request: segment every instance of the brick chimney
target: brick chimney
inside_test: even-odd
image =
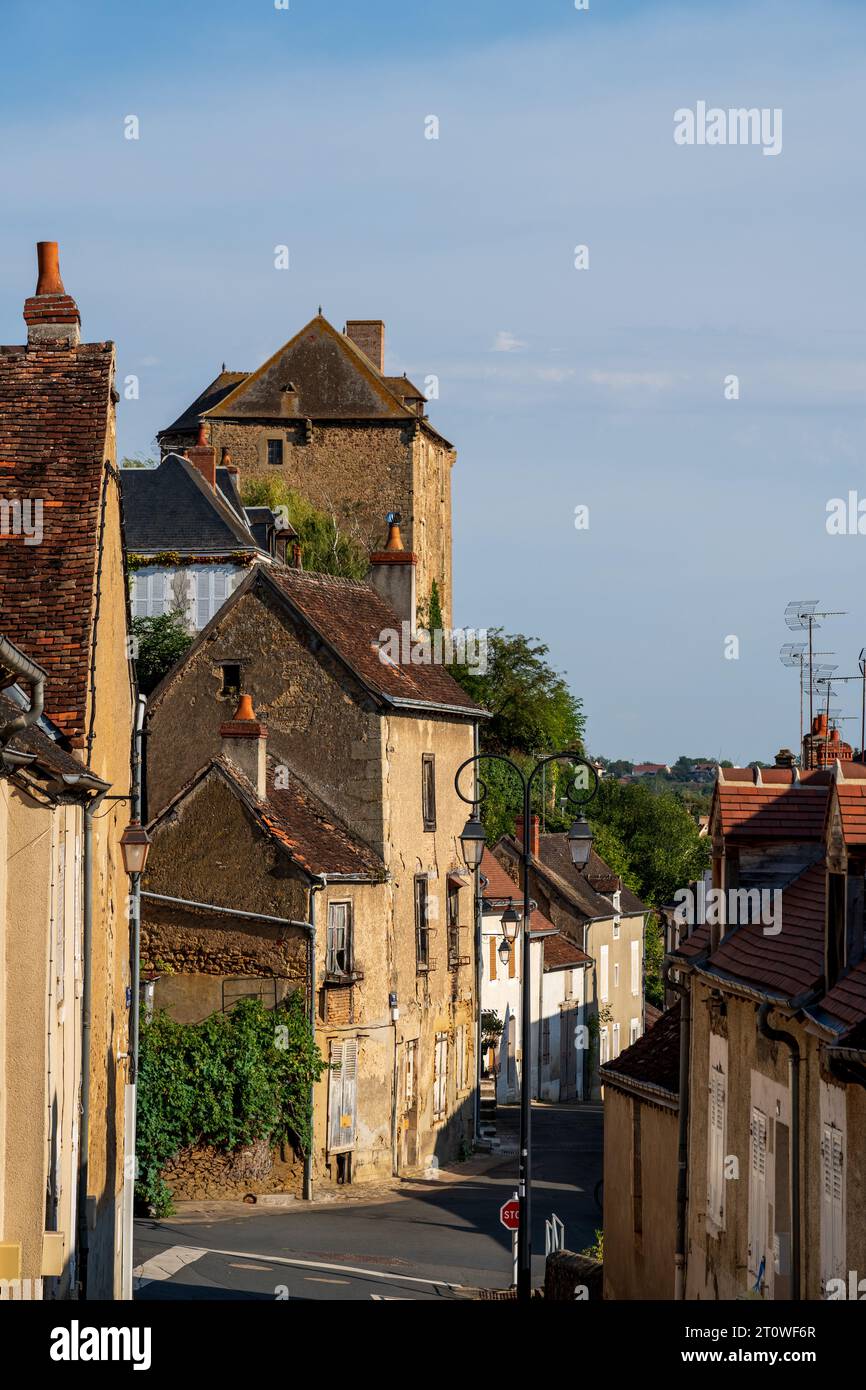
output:
[[[232,719],[220,724],[221,753],[243,773],[255,789],[260,800],[267,799],[267,768],[266,759],[267,727],[256,719],[251,698],[248,694],[242,694]]]
[[[530,837],[529,846],[531,855],[536,859],[540,859],[540,821],[538,815],[532,815],[530,825]],[[515,837],[522,848],[524,842],[524,820],[522,815],[516,818]]]
[[[186,449],[185,456],[198,470],[212,489],[216,489],[216,452],[214,447],[208,444],[205,425],[201,421],[196,445]]]
[[[404,549],[400,533],[400,515],[394,512],[389,519],[389,530],[385,550],[371,553],[368,579],[394,611],[402,622],[408,623],[410,632],[414,635],[417,621],[416,602],[416,575],[417,555]]]
[[[384,374],[385,334],[385,326],[383,321],[375,320],[346,321],[345,334],[368,358],[380,373]]]
[[[80,344],[80,316],[77,304],[66,292],[60,275],[58,242],[37,242],[38,280],[35,294],[25,300],[23,315],[28,328],[28,346],[42,346],[48,344],[74,347]]]
[[[795,757],[793,752],[789,749],[785,748],[781,748],[775,756],[775,767],[793,768],[795,764]]]

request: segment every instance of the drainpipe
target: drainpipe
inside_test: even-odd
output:
[[[798,1041],[793,1034],[772,1027],[768,1020],[774,1004],[767,1002],[760,1005],[758,1016],[758,1032],[769,1040],[782,1043],[789,1049],[791,1069],[791,1108],[792,1114],[791,1137],[791,1197],[792,1221],[792,1300],[800,1300],[800,1257],[801,1233],[800,1210],[800,1107],[799,1103],[800,1085],[800,1050]]]
[[[0,664],[25,680],[29,686],[29,708],[0,726],[0,747],[4,746],[17,733],[37,722],[43,712],[44,692],[46,677],[45,671],[30,659],[6,638],[0,635]]]
[[[673,962],[665,964],[663,975],[666,986],[680,995],[679,1085],[675,1263],[675,1281],[674,1300],[681,1301],[685,1299],[688,1175],[690,1047],[691,993],[687,976],[678,981],[672,978]]]
[[[327,883],[327,874],[321,874],[318,881],[310,884],[309,902],[308,958],[309,996],[309,1024],[313,1040],[315,1041],[316,1027],[316,894],[324,889]],[[315,1083],[311,1083],[309,1097],[310,1138],[304,1161],[304,1200],[313,1201],[313,1151],[315,1140],[314,1130],[315,1118]]]

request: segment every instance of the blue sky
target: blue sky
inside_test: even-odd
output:
[[[441,379],[430,417],[460,450],[455,473],[455,619],[539,635],[585,702],[592,751],[666,761],[681,753],[762,758],[798,738],[797,679],[777,663],[786,601],[806,597],[849,612],[821,640],[847,675],[866,639],[863,575],[866,536],[828,536],[826,501],[866,487],[864,415],[862,74],[866,48],[866,7],[851,2],[679,4],[593,0],[585,13],[568,0],[411,4],[293,0],[287,13],[271,3],[27,4],[5,0],[0,145],[4,214],[0,228],[0,341],[22,340],[21,301],[33,289],[35,240],[59,239],[66,287],[79,301],[86,338],[117,341],[120,376],[139,375],[141,399],[119,405],[120,451],[148,453],[153,438],[221,367],[253,369],[322,305],[338,327],[349,317],[385,318],[389,370]],[[678,147],[673,140],[673,111],[697,103],[783,109],[783,151],[772,159],[755,147]],[[290,246],[291,270],[273,270],[273,246]],[[590,246],[590,270],[573,269],[576,244]],[[740,377],[740,400],[724,400],[724,377]],[[122,138],[126,115],[139,116],[140,140]],[[575,506],[590,507],[589,530],[574,529]],[[423,138],[427,115],[439,116],[440,139]],[[840,697],[845,715],[859,707],[853,684]],[[727,636],[739,637],[739,660],[724,657]]]

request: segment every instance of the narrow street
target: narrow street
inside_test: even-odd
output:
[[[135,1258],[139,1300],[194,1299],[460,1299],[466,1289],[506,1287],[510,1280],[510,1237],[498,1220],[499,1207],[514,1191],[517,1169],[518,1108],[509,1106],[498,1111],[498,1137],[515,1152],[472,1159],[463,1178],[458,1167],[434,1180],[412,1180],[364,1198],[363,1189],[306,1207],[301,1202],[282,1207],[206,1204],[165,1221],[139,1220],[136,1224]],[[591,1243],[602,1218],[594,1198],[602,1163],[602,1106],[553,1105],[533,1107],[533,1238],[535,1277],[543,1279],[545,1220],[554,1212],[564,1223],[567,1248],[579,1250]]]

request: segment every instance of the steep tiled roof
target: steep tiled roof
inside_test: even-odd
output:
[[[382,631],[400,631],[400,621],[377,591],[368,583],[291,569],[276,568],[266,573],[258,571],[362,679],[369,687],[397,703],[417,702],[458,708],[470,715],[480,715],[480,709],[442,666],[418,664],[395,664],[381,660],[379,642]]]
[[[647,910],[642,902],[619,878],[595,850],[591,848],[589,861],[584,869],[574,866],[565,834],[546,834],[539,837],[540,858],[543,864],[557,873],[578,891],[585,889],[587,884],[593,893],[609,899],[619,885],[620,887],[620,911],[624,914],[638,914]],[[612,910],[612,904],[608,902],[608,908]]]
[[[782,890],[781,915],[781,930],[773,934],[772,929],[780,923],[772,923],[769,933],[760,922],[731,927],[704,968],[713,973],[718,972],[763,992],[791,1000],[814,988],[823,977],[824,961],[825,872],[823,865],[817,864],[809,867]],[[709,929],[705,926],[696,930],[678,952],[685,957],[696,954],[701,938],[705,947]]]
[[[513,899],[518,908],[522,902],[522,889],[509,875],[490,850],[485,847],[481,864],[481,873],[489,880],[482,894],[484,902],[492,907]],[[553,923],[537,908],[532,911],[530,925],[530,932],[555,931]]]
[[[608,1063],[602,1065],[601,1070],[605,1084],[629,1089],[629,1083],[658,1092],[671,1101],[679,1098],[679,1052],[680,1006],[678,1002],[662,1013],[655,1025]]]
[[[199,470],[188,460],[177,454],[168,454],[157,468],[121,470],[126,541],[130,553],[176,552],[184,554],[228,555],[234,552],[257,552],[259,548],[246,521],[240,518],[230,500],[209,486]]]
[[[823,1013],[829,1014],[836,1023],[852,1027],[866,1018],[866,961],[859,964],[839,979],[830,991],[820,1001],[819,1009]]]
[[[558,932],[553,935],[546,937],[543,944],[543,968],[545,972],[577,967],[593,963],[591,957],[562,933]]]
[[[154,828],[177,808],[211,773],[222,776],[242,800],[266,834],[291,854],[294,861],[312,875],[325,873],[336,878],[343,876],[358,876],[369,881],[379,881],[384,875],[384,864],[371,848],[358,838],[281,763],[279,781],[288,783],[285,788],[275,789],[277,764],[268,758],[268,794],[265,800],[260,799],[250,781],[230,759],[220,756],[212,761],[184,786],[153,822]]]
[[[565,896],[581,915],[589,919],[612,918],[615,914],[610,897],[596,890],[592,883],[610,883],[614,877],[608,865],[592,850],[589,866],[592,873],[592,879],[573,864],[564,833],[539,836],[540,859],[533,858],[533,868],[540,878]],[[501,837],[496,847],[512,861],[516,860],[522,852],[520,844],[512,835]],[[644,912],[644,906],[630,890],[622,888],[621,914]]]
[[[763,783],[755,785],[750,769],[725,769],[724,780],[716,783],[713,806],[718,808],[722,834],[735,840],[769,841],[776,840],[820,840],[823,832],[830,776],[824,772],[804,773],[800,782],[793,782],[788,769],[768,769],[762,772]],[[735,774],[748,773],[748,780]],[[781,772],[780,778],[769,776]]]
[[[100,505],[110,444],[108,437],[114,369],[114,347],[111,343],[71,346],[0,347],[0,491],[5,500],[43,501],[43,538],[40,544],[26,546],[21,535],[0,536],[0,629],[29,656],[43,665],[48,675],[45,692],[46,712],[78,746],[83,742],[93,624],[95,576],[100,524]]]
[[[222,371],[201,393],[192,403],[168,428],[160,433],[188,432],[193,435],[197,432],[200,418],[204,413],[220,403],[239,383],[246,379],[249,373]]]
[[[866,781],[839,780],[834,784],[837,793],[844,838],[847,845],[866,845]]]
[[[647,1001],[644,1006],[645,1016],[645,1027],[647,1031],[655,1025],[663,1015],[663,1011]]]
[[[36,723],[15,733],[4,746],[19,752],[35,755],[37,765],[31,765],[35,770],[36,766],[52,776],[59,776],[64,773],[78,774],[82,772],[82,763],[63,748],[57,738],[58,731],[44,716]],[[19,703],[11,697],[11,692],[0,693],[0,725],[16,717],[27,707],[23,701]]]

